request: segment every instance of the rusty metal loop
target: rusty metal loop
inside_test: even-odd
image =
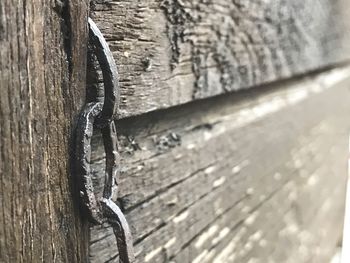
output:
[[[103,197],[99,200],[95,193],[92,178],[92,172],[90,167],[91,151],[91,139],[93,134],[94,124],[96,119],[102,111],[103,103],[90,103],[86,105],[79,118],[76,134],[76,160],[75,164],[79,185],[79,190],[82,206],[90,222],[94,224],[102,224],[105,219],[113,228],[117,240],[117,244],[119,253],[120,263],[129,263],[134,262],[133,246],[131,233],[127,222],[124,215],[118,206],[111,200],[116,198],[117,188],[117,177],[119,173],[119,162],[120,160],[118,152],[117,135],[114,121],[110,122],[107,126],[101,128],[101,130],[106,156],[105,181],[103,193]]]
[[[89,40],[93,48],[102,71],[104,86],[104,101],[102,111],[97,120],[96,119],[97,124],[101,127],[105,126],[112,121],[115,116],[117,110],[119,106],[120,93],[119,89],[118,78],[118,73],[116,64],[112,54],[106,41],[102,34],[96,25],[91,18],[88,18],[89,30]]]
[[[93,133],[94,123],[97,117],[102,111],[102,103],[88,103],[82,112],[78,121],[79,124],[76,133],[76,147],[75,151],[76,155],[76,162],[75,164],[78,181],[80,182],[79,189],[80,196],[82,200],[82,205],[91,222],[96,223],[102,223],[102,214],[98,199],[95,194],[94,188],[91,175],[90,161],[91,155],[91,140]],[[113,197],[117,191],[117,186],[116,182],[119,168],[119,156],[117,146],[117,141],[114,121],[111,121],[109,125],[101,129],[103,138],[106,157],[105,182],[104,186],[103,197],[109,199]]]

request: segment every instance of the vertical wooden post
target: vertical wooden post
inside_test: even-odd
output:
[[[85,86],[87,21],[88,1],[68,0],[45,0],[27,1],[0,0],[0,7],[0,216],[0,262],[86,262],[87,225],[80,218],[79,213],[72,200],[69,160],[70,140],[74,118],[84,100]]]

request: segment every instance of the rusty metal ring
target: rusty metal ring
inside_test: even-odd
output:
[[[118,73],[116,64],[112,54],[106,41],[101,32],[91,18],[88,18],[89,30],[89,39],[94,49],[96,56],[101,68],[103,77],[104,87],[104,99],[103,108],[101,113],[97,120],[98,125],[102,127],[107,125],[108,123],[112,121],[115,116],[117,110],[119,106],[119,102],[120,94],[118,80]]]
[[[101,114],[103,105],[100,103],[88,103],[85,107],[78,120],[79,124],[76,134],[76,162],[75,164],[79,185],[78,185],[84,211],[88,215],[89,219],[92,223],[102,223],[103,213],[101,210],[100,203],[95,193],[91,173],[90,163],[91,153],[91,138],[92,138],[95,119]],[[117,192],[117,177],[119,170],[119,158],[115,125],[113,121],[105,127],[101,129],[106,156],[105,183],[104,185],[103,198],[108,199],[115,198],[114,196]]]

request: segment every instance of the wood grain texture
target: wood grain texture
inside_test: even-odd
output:
[[[70,187],[69,146],[74,118],[83,103],[85,86],[86,50],[88,1],[23,1],[1,0],[0,5],[0,180],[0,262],[85,262],[87,253],[87,225],[82,219],[74,206]]]
[[[193,100],[205,98],[228,92],[256,86],[316,70],[348,60],[350,56],[350,28],[347,17],[350,10],[349,1],[345,0],[266,0],[147,0],[143,1],[115,0],[93,0],[91,15],[107,39],[119,67],[122,98],[120,117],[130,116],[185,103]],[[92,77],[90,83],[98,81]]]
[[[137,262],[321,262],[327,262],[341,235],[347,168],[348,135],[350,124],[348,116],[350,93],[348,88],[350,81],[350,69],[344,68],[310,77],[209,99],[160,112],[126,119],[117,122],[122,158],[122,173],[120,183],[119,203],[125,212],[134,236]],[[106,225],[91,229],[90,252],[90,262],[118,262],[115,238],[110,228]],[[93,155],[95,184],[100,187],[104,159],[100,137],[96,134]]]

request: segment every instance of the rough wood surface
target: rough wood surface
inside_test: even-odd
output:
[[[123,172],[121,176],[119,202],[125,211],[135,239],[137,262],[323,262],[327,262],[341,235],[347,166],[350,96],[350,68],[345,68],[314,76],[201,101],[165,111],[122,120],[117,123],[121,148]],[[106,226],[91,228],[90,253],[90,262],[117,262],[116,240],[110,228]],[[96,171],[96,185],[101,185],[98,175],[103,167],[103,151],[99,136],[95,135],[93,164]]]
[[[73,120],[82,104],[85,88],[86,46],[88,1],[50,1],[46,0],[24,1],[0,0],[0,7],[0,216],[0,262],[85,262],[87,253],[87,224],[82,221],[72,202],[72,194],[70,190],[69,147]]]
[[[185,103],[191,101],[282,79],[312,71],[350,59],[350,29],[348,21],[350,5],[348,0],[238,0],[231,1],[223,0],[147,0],[141,1],[119,0],[92,0],[91,15],[107,39],[119,67],[122,98],[120,117],[130,116]]]

